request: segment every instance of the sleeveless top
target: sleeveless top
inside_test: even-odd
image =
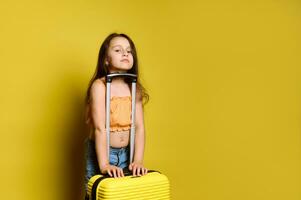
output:
[[[114,132],[121,131],[125,131],[130,129],[131,125],[131,104],[132,104],[131,100],[131,96],[113,96],[112,98],[111,96],[110,111],[110,131]],[[89,106],[87,110],[86,117],[86,123],[88,124],[92,123],[91,117],[90,106]]]

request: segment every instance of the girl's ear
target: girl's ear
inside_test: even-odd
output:
[[[109,63],[110,57],[106,56],[105,59],[105,65],[107,65],[108,67]]]

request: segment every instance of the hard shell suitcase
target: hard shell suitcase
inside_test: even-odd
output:
[[[110,178],[106,175],[96,175],[91,178],[88,184],[88,193],[89,199],[94,200],[99,200],[103,199],[112,200],[170,200],[169,187],[169,182],[166,176],[155,171],[151,171],[145,175],[140,177],[128,175],[125,175],[125,177],[119,178]]]
[[[99,174],[91,177],[88,183],[86,199],[93,200],[161,200],[170,200],[170,187],[168,178],[164,175],[157,171],[149,170],[147,174],[143,176],[132,176],[131,172],[125,170],[124,173],[125,177],[120,178],[116,178],[105,175]],[[135,126],[135,108],[136,90],[136,86],[137,76],[133,74],[125,73],[114,73],[106,76],[106,127],[107,141],[109,141],[110,133],[110,99],[111,93],[110,89],[112,80],[115,77],[120,77],[120,76],[128,78],[132,80],[132,110],[130,140],[130,163],[133,159],[134,150]],[[107,147],[108,159],[109,157],[109,144]]]

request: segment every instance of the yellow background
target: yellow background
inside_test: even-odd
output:
[[[95,69],[99,48],[105,37],[112,32],[124,32],[132,38],[137,46],[142,80],[152,97],[145,108],[145,117],[147,140],[144,164],[150,169],[156,169],[167,175],[171,182],[172,199],[235,200],[301,200],[300,96],[300,34],[300,2],[288,0],[218,1],[158,1],[69,1],[20,1],[0,2],[0,52],[1,72],[0,87],[1,91],[0,106],[1,113],[0,168],[0,199],[45,200],[80,200],[84,169],[83,158],[83,140],[87,131],[83,121],[84,99],[88,83]]]

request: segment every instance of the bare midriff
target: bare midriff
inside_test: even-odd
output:
[[[115,132],[111,132],[110,135],[110,145],[113,147],[117,148],[126,147],[129,143],[130,134],[128,133],[131,131],[127,130],[125,131]]]
[[[130,137],[130,130],[126,130],[124,131],[111,131],[110,134],[110,146],[116,148],[120,148],[128,146]],[[94,134],[91,130],[89,138],[94,140]]]

